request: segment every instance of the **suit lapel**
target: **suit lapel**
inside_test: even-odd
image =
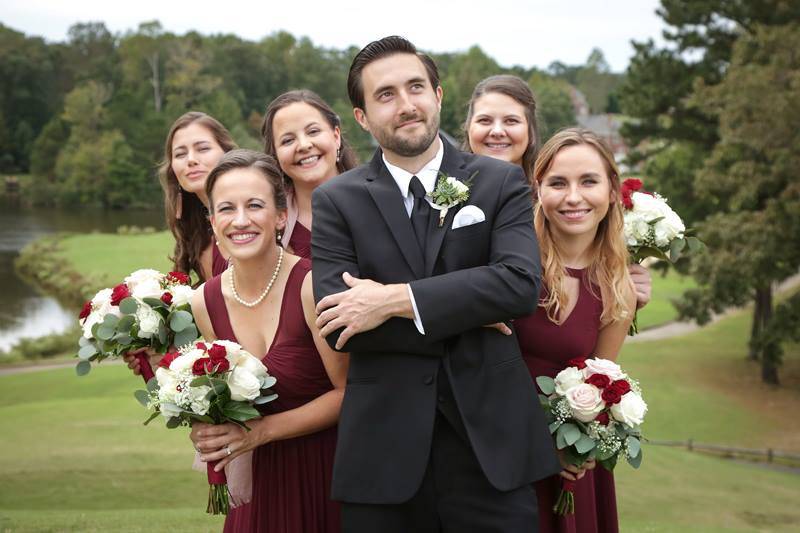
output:
[[[439,226],[440,211],[433,209],[430,217],[426,243],[425,258],[425,277],[431,277],[446,233],[449,229],[453,219],[460,206],[460,204],[449,209],[443,224]],[[443,159],[439,172],[449,177],[455,177],[461,181],[467,180],[468,176],[464,175],[464,163],[463,154],[442,138],[444,149]]]
[[[405,259],[417,278],[422,278],[424,270],[424,261],[400,192],[397,185],[382,160],[381,151],[378,149],[370,164],[371,170],[366,182],[367,189],[377,206]]]

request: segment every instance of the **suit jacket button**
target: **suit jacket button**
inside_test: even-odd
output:
[[[433,375],[426,375],[423,379],[423,383],[426,385],[431,385],[434,383],[434,379]]]

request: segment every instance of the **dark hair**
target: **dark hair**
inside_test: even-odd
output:
[[[488,93],[498,93],[508,96],[523,106],[528,127],[528,145],[523,153],[522,162],[523,171],[529,180],[533,180],[534,168],[540,142],[536,117],[536,100],[528,84],[517,76],[509,75],[495,75],[480,81],[476,86],[469,101],[467,116],[463,126],[464,140],[462,147],[465,151],[474,152],[469,143],[469,126],[474,114],[474,105],[477,99]]]
[[[275,207],[282,210],[287,208],[286,194],[283,182],[283,175],[280,167],[274,157],[250,149],[236,149],[225,154],[214,169],[210,172],[206,180],[205,190],[209,200],[209,206],[213,214],[212,193],[214,186],[220,177],[231,170],[252,168],[257,170],[265,177],[272,187]]]
[[[164,150],[164,158],[159,167],[159,180],[164,192],[164,202],[166,222],[175,239],[175,246],[171,259],[176,270],[187,272],[195,271],[202,282],[203,276],[200,260],[201,254],[211,243],[211,233],[206,208],[195,194],[188,193],[182,194],[180,185],[172,168],[172,144],[177,131],[196,123],[209,130],[220,147],[226,152],[236,148],[236,144],[227,129],[216,119],[202,112],[192,111],[184,114],[173,123],[166,138]]]
[[[264,142],[264,153],[273,157],[277,160],[273,127],[274,116],[283,108],[294,103],[305,103],[318,110],[332,128],[340,128],[340,139],[341,143],[337,165],[338,172],[342,173],[357,166],[357,160],[355,154],[341,133],[341,121],[339,117],[327,103],[313,91],[304,89],[289,91],[275,98],[267,107],[262,125],[261,131]],[[287,186],[291,185],[291,180],[284,172],[284,177]]]
[[[440,84],[438,69],[432,58],[426,54],[419,52],[411,42],[401,36],[388,36],[368,44],[357,53],[351,64],[348,76],[347,85],[349,98],[354,108],[364,109],[364,96],[361,72],[369,63],[391,55],[402,53],[415,55],[424,65],[431,85],[435,90]]]

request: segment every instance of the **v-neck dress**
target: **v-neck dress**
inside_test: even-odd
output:
[[[514,324],[523,357],[532,377],[545,376],[553,377],[567,366],[568,360],[578,357],[588,357],[593,356],[601,326],[602,302],[599,296],[599,289],[591,290],[585,269],[568,269],[567,273],[572,277],[579,279],[578,299],[571,313],[560,326],[549,320],[544,308],[540,307],[531,315],[515,320]],[[541,533],[617,533],[618,525],[615,491],[613,475],[598,465],[575,484],[575,514],[562,517],[555,515],[552,510],[561,488],[561,479],[558,475],[543,479],[535,484],[539,507],[539,529]]]
[[[256,448],[253,454],[253,490],[248,523],[243,517],[236,517],[237,524],[226,524],[226,531],[252,531],[272,533],[318,532],[333,533],[340,531],[339,504],[330,500],[330,491],[337,429],[333,427],[309,435],[272,442]],[[272,343],[262,360],[277,381],[272,390],[279,395],[277,399],[263,406],[262,413],[266,415],[282,412],[299,407],[334,389],[304,318],[301,299],[301,289],[304,278],[311,268],[310,260],[300,259],[290,271],[282,299],[278,326]],[[222,293],[220,276],[206,282],[204,293],[206,304],[216,337],[237,342]]]

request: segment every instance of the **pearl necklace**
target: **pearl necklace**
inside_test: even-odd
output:
[[[235,283],[234,266],[232,263],[230,266],[230,286],[235,300],[239,303],[250,308],[254,307],[263,301],[271,289],[276,280],[281,267],[284,251],[282,247],[279,247],[279,257],[275,269],[269,282],[264,290],[258,298],[251,302],[246,301],[240,297],[236,289]]]

